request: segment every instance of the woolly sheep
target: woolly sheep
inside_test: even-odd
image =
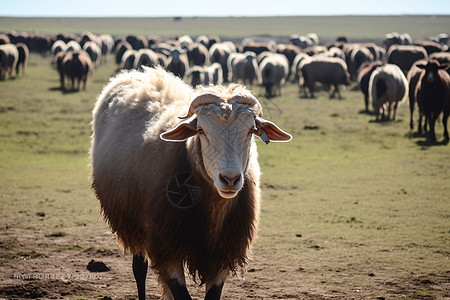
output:
[[[350,83],[349,78],[349,74],[347,70],[347,66],[343,60],[339,58],[319,56],[308,60],[304,60],[300,65],[299,69],[301,70],[303,79],[303,86],[308,88],[313,99],[314,97],[314,86],[316,81],[326,85],[333,85],[332,93],[330,93],[330,98],[334,98],[336,92],[341,100],[342,97],[339,91],[339,84],[347,85]],[[306,97],[306,89],[304,89]]]
[[[228,82],[236,82],[241,81],[245,84],[252,87],[253,81],[260,82],[259,76],[260,74],[258,65],[256,59],[256,54],[253,52],[247,52],[243,53],[234,53],[230,54],[228,60],[227,64],[229,72],[228,77]]]
[[[266,91],[265,93],[266,97],[270,98],[276,96],[281,96],[281,88],[286,81],[289,74],[289,63],[286,57],[283,54],[273,53],[268,55],[261,63],[259,67],[261,73],[260,78],[261,82],[259,83],[264,86]]]
[[[396,112],[397,107],[405,101],[408,94],[408,83],[406,78],[402,71],[398,66],[391,64],[387,64],[379,67],[371,74],[369,82],[369,101],[372,103],[377,122],[379,119],[381,114],[381,119],[390,119],[391,108],[393,105],[393,120],[395,120]],[[387,111],[387,117],[386,114],[386,109]]]
[[[399,66],[402,71],[406,74],[414,63],[418,60],[423,59],[427,59],[428,55],[426,51],[423,47],[419,46],[409,45],[392,45],[387,53],[387,63],[392,64]]]
[[[133,270],[138,288],[139,299],[145,299],[145,281],[148,261],[158,277],[163,299],[191,299],[186,287],[184,272],[184,264],[192,277],[199,278],[202,284],[206,284],[206,299],[220,299],[223,284],[228,276],[237,272],[247,264],[251,245],[256,233],[258,223],[260,196],[259,180],[260,172],[257,157],[257,149],[251,133],[274,140],[286,141],[292,138],[272,123],[263,119],[261,105],[252,93],[241,86],[232,84],[227,87],[217,86],[195,91],[180,79],[158,67],[154,69],[144,67],[143,72],[133,71],[123,72],[111,79],[98,98],[93,113],[91,153],[93,170],[93,189],[100,202],[104,217],[126,251],[133,253]],[[178,124],[180,116],[184,116],[182,122]]]
[[[7,72],[10,80],[13,76],[12,74],[16,67],[19,57],[19,53],[17,47],[13,44],[3,44],[5,45],[0,45],[0,80],[6,80],[6,76]]]

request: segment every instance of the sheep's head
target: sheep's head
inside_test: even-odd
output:
[[[425,72],[423,76],[428,83],[433,85],[436,81],[439,75],[438,74],[439,70],[447,70],[449,65],[445,64],[441,65],[437,60],[429,59],[431,60],[421,62],[416,65],[419,69],[423,69]]]
[[[208,175],[212,179],[219,194],[224,198],[234,198],[243,186],[244,174],[247,168],[253,134],[259,136],[268,143],[269,140],[278,141],[289,141],[292,137],[272,123],[262,118],[262,109],[260,104],[251,92],[238,85],[231,85],[227,88],[214,89],[210,88],[205,90],[191,102],[187,116],[180,117],[185,120],[179,124],[173,129],[161,134],[161,138],[167,141],[183,141],[197,134],[200,141],[204,167]]]

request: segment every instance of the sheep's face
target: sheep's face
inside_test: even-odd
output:
[[[249,110],[247,105],[222,103],[221,108],[214,110],[207,106],[215,106],[218,108],[216,104],[205,105],[201,111],[206,113],[198,113],[196,130],[198,131],[202,152],[202,156],[205,169],[208,175],[213,181],[220,195],[224,198],[234,198],[243,185],[244,173],[247,167],[249,158],[250,146],[252,139],[252,135],[256,127],[254,114]],[[237,106],[241,106],[238,113],[234,113],[233,109],[239,110]]]
[[[161,138],[168,141],[182,141],[197,134],[200,141],[203,162],[206,172],[213,182],[220,196],[224,198],[234,198],[244,185],[244,174],[248,165],[253,134],[277,141],[289,141],[292,137],[280,129],[274,124],[261,118],[257,117],[249,105],[238,103],[222,103],[206,104],[194,109],[197,117],[193,117],[181,123],[172,130],[161,134]]]

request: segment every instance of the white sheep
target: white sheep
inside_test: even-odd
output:
[[[393,120],[395,120],[396,112],[397,107],[405,101],[408,95],[408,81],[400,68],[396,65],[390,64],[386,64],[375,69],[369,79],[369,102],[371,102],[378,122],[380,114],[382,119],[390,119],[391,108],[393,105]],[[386,114],[386,109],[387,111],[387,117]]]

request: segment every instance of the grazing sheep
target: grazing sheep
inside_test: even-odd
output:
[[[279,44],[276,49],[276,53],[280,53],[286,56],[289,62],[289,66],[290,70],[291,71],[294,60],[296,56],[300,53],[302,53],[299,47],[294,45],[284,44]],[[292,77],[291,76],[291,73],[289,73],[288,78]]]
[[[397,65],[389,64],[376,68],[370,77],[369,84],[369,98],[372,103],[377,122],[381,113],[381,119],[390,119],[391,108],[393,105],[393,120],[395,120],[396,112],[397,107],[405,101],[408,94],[408,83],[406,78],[401,69]],[[387,117],[385,113],[387,108]]]
[[[286,82],[289,72],[289,63],[286,57],[283,54],[273,53],[267,56],[261,63],[259,67],[261,73],[260,77],[261,83],[265,88],[265,96],[269,98],[276,96],[281,96],[281,89],[282,85]]]
[[[248,42],[243,45],[242,50],[241,52],[244,53],[248,51],[253,52],[257,55],[261,54],[263,52],[273,52],[273,50],[270,46],[269,44],[262,42]]]
[[[386,51],[387,51],[394,45],[410,45],[412,44],[412,40],[409,34],[406,33],[400,34],[396,32],[395,32],[390,33],[385,35],[385,40],[384,42],[386,46]]]
[[[103,34],[99,36],[99,38],[101,42],[101,47],[102,59],[106,62],[108,61],[109,57],[112,52],[114,48],[114,41],[113,37],[109,34]]]
[[[423,59],[427,59],[428,55],[426,51],[423,47],[419,46],[409,45],[392,45],[387,53],[387,63],[392,64],[399,66],[402,71],[406,74],[414,63],[418,60]]]
[[[374,60],[374,57],[369,49],[363,46],[358,45],[357,47],[353,48],[348,64],[350,75],[352,80],[356,80],[358,71],[362,64],[366,62],[370,62]]]
[[[235,82],[242,81],[246,85],[252,86],[254,81],[258,82],[260,81],[259,76],[260,74],[258,65],[256,59],[256,54],[252,52],[247,52],[243,53],[234,53],[230,54],[227,62],[229,73],[228,82]]]
[[[125,52],[122,56],[122,60],[119,66],[119,69],[123,69],[128,70],[134,69],[134,67],[137,55],[138,55],[138,51],[133,49],[132,49],[125,51]]]
[[[140,49],[136,54],[136,55],[133,68],[138,70],[142,68],[142,66],[146,66],[151,67],[155,66],[159,64],[159,58],[158,56],[153,50],[149,49]]]
[[[63,74],[71,80],[71,90],[80,90],[80,82],[83,81],[83,89],[86,89],[86,84],[87,78],[92,74],[93,65],[91,60],[89,54],[82,50],[80,51],[68,51],[64,57],[62,61],[62,66]],[[63,82],[64,89],[65,87]]]
[[[13,78],[13,70],[15,70],[19,57],[19,53],[17,47],[13,44],[3,44],[5,45],[0,45],[0,80],[5,80],[6,78],[6,74],[8,74],[10,80],[11,79]]]
[[[84,51],[89,54],[90,57],[94,67],[97,68],[100,66],[102,55],[102,50],[101,48],[96,42],[92,41],[88,41],[84,43],[83,47],[82,47]]]
[[[171,49],[170,56],[168,57],[166,69],[170,72],[183,79],[185,78],[189,71],[189,60],[185,50],[180,48],[181,47],[175,47]]]
[[[369,81],[370,77],[374,70],[383,64],[381,61],[376,61],[372,62],[369,62],[362,64],[358,72],[358,74],[357,81],[358,81],[361,92],[364,94],[365,112],[369,112]]]
[[[133,254],[133,270],[138,289],[139,299],[145,299],[145,284],[148,262],[157,275],[164,299],[191,299],[187,290],[184,273],[185,266],[192,277],[199,278],[202,284],[206,284],[206,299],[220,299],[223,285],[227,277],[240,271],[248,262],[251,245],[257,231],[260,201],[259,170],[256,145],[251,134],[262,135],[274,140],[287,141],[292,137],[272,123],[263,119],[261,105],[252,93],[241,86],[232,84],[227,87],[213,86],[195,91],[177,77],[159,68],[144,68],[143,72],[132,71],[121,73],[113,78],[98,97],[93,113],[93,131],[91,149],[93,172],[93,189],[100,202],[103,215],[126,251]],[[183,121],[179,124],[179,117],[183,115]]]
[[[313,99],[314,97],[314,86],[316,81],[326,85],[333,85],[332,93],[330,93],[330,98],[335,98],[336,91],[340,100],[342,98],[338,87],[340,84],[347,85],[350,83],[349,74],[347,70],[347,66],[343,60],[339,58],[320,56],[308,60],[304,60],[299,67],[302,73],[303,81],[304,81],[303,86],[308,88]],[[306,90],[304,88],[306,98],[307,97]]]
[[[188,77],[188,81],[190,81],[191,86],[195,88],[196,87],[199,85],[204,85],[205,83],[205,70],[203,67],[199,66],[194,66],[192,67],[191,67],[187,76]]]
[[[220,63],[214,63],[210,66],[204,67],[196,66],[190,67],[188,78],[191,78],[191,86],[195,88],[198,85],[205,85],[212,84],[217,85],[223,83],[222,70]]]
[[[57,53],[67,51],[68,46],[67,45],[63,40],[58,40],[54,42],[51,48],[51,54],[53,57],[56,56]]]
[[[302,61],[311,59],[311,57],[305,53],[300,53],[295,56],[295,57],[291,67],[290,74],[294,74],[293,78],[293,82],[299,82],[301,74],[299,68]]]
[[[210,65],[210,54],[207,48],[203,44],[199,43],[194,43],[187,53],[190,65],[191,66],[198,65],[196,66]]]
[[[22,69],[22,75],[26,74],[25,73],[25,70],[27,66],[30,54],[29,51],[29,49],[26,44],[22,43],[17,43],[16,46],[19,54],[18,59],[16,66],[16,74],[18,77],[19,73],[21,67]]]
[[[122,59],[125,52],[129,50],[133,50],[132,46],[127,42],[126,41],[122,41],[118,43],[115,49],[115,61],[117,65],[120,65],[122,63]]]
[[[420,60],[415,62],[409,71],[407,75],[408,85],[408,94],[410,109],[410,129],[412,130],[414,129],[413,120],[414,111],[416,107],[418,107],[418,103],[417,103],[415,91],[422,72],[423,70],[415,65],[420,64],[428,63],[426,60]],[[421,134],[423,133],[422,126],[422,122],[424,115],[419,109],[418,133]],[[426,132],[426,120],[424,126]]]
[[[222,76],[224,81],[228,81],[228,76],[229,72],[227,62],[228,58],[230,54],[236,52],[236,47],[230,42],[221,42],[223,43],[219,43],[213,44],[209,50],[210,53],[211,63],[218,63],[220,64],[222,68],[223,74]]]
[[[438,52],[430,55],[429,58],[432,59],[439,61],[439,62],[441,65],[446,64],[450,64],[450,52]],[[446,70],[450,71],[449,69]]]
[[[11,43],[10,38],[9,39],[8,35],[4,34],[0,34],[0,45],[9,44]]]
[[[78,52],[82,50],[82,48],[80,44],[77,41],[73,40],[72,40],[67,43],[67,49],[65,50],[70,51],[74,51]]]
[[[442,111],[443,113],[444,143],[449,143],[449,135],[447,127],[447,122],[450,112],[450,76],[446,70],[449,65],[440,65],[438,61],[433,60],[429,60],[425,63],[419,63],[415,65],[422,70],[415,92],[415,96],[421,112],[423,112],[426,118],[429,129],[427,139],[432,142],[436,142],[435,127],[435,123]]]

